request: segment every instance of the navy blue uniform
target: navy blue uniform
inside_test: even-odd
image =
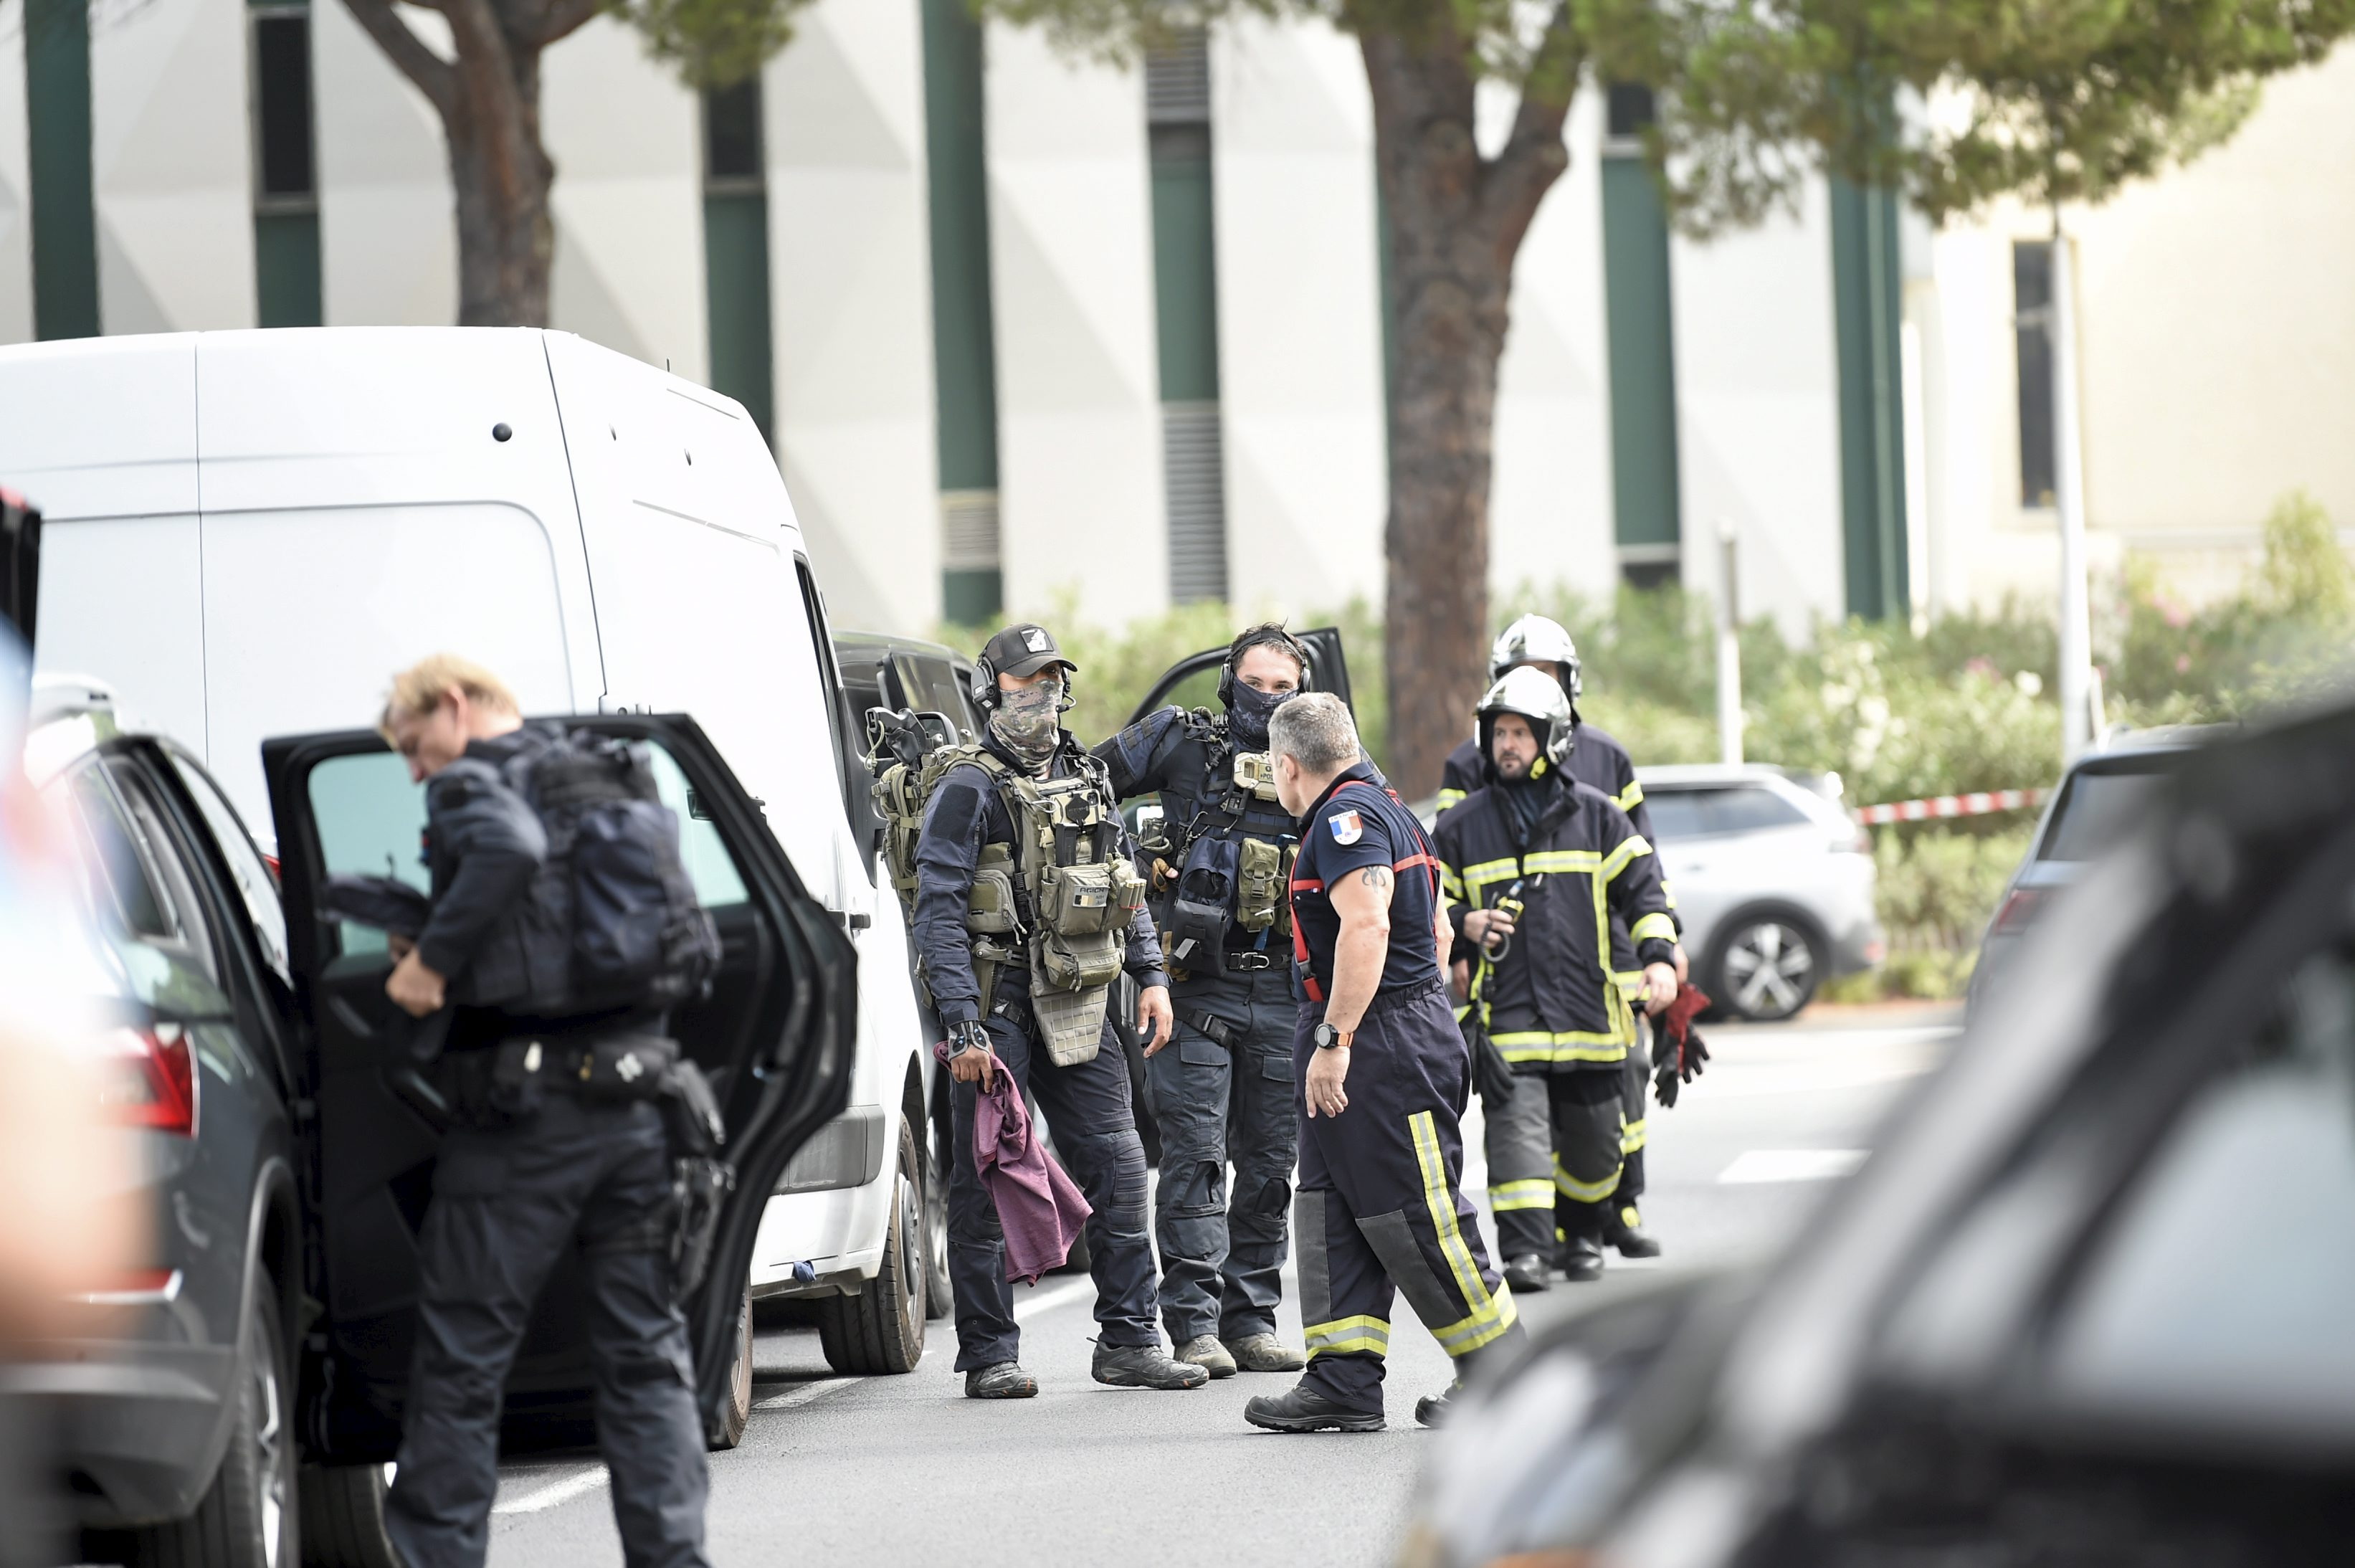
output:
[[[1255,933],[1236,923],[1238,886],[1228,891],[1224,949],[1192,965],[1171,961],[1177,1033],[1146,1062],[1146,1085],[1161,1136],[1162,1159],[1156,1198],[1156,1234],[1161,1256],[1160,1307],[1171,1339],[1179,1345],[1204,1334],[1232,1341],[1274,1331],[1297,1147],[1297,1124],[1291,1101],[1294,1008],[1288,937],[1278,922]],[[1232,744],[1223,720],[1170,707],[1153,713],[1095,749],[1122,799],[1157,791],[1173,846],[1204,838],[1252,839],[1282,848],[1295,843],[1295,820],[1280,805],[1233,786]],[[1155,883],[1175,882],[1175,867]]]
[[[1433,933],[1438,908],[1437,866],[1413,816],[1363,763],[1345,771],[1301,822],[1301,848],[1291,885],[1301,997],[1295,1034],[1295,1102],[1301,1117],[1299,1184],[1295,1220],[1309,1366],[1304,1383],[1347,1409],[1379,1413],[1393,1294],[1401,1291],[1442,1346],[1459,1362],[1515,1329],[1514,1298],[1490,1265],[1474,1207],[1463,1193],[1460,1119],[1470,1088],[1469,1053],[1453,1016]],[[1305,1081],[1329,990],[1340,920],[1326,890],[1374,866],[1395,873],[1385,972],[1353,1040],[1345,1109],[1337,1117],[1306,1116]]]
[[[1044,1109],[1058,1150],[1094,1211],[1086,1226],[1103,1344],[1114,1346],[1158,1346],[1154,1260],[1145,1218],[1146,1166],[1131,1104],[1125,1059],[1108,1018],[1098,1054],[1085,1063],[1059,1067],[1050,1061],[1034,1029],[1028,967],[1018,961],[998,968],[986,1026],[999,1063]],[[979,765],[949,769],[930,796],[915,857],[917,874],[913,930],[922,972],[945,1026],[980,1019],[979,992],[965,921],[976,865],[985,845],[1012,843],[1012,817],[994,782]],[[1005,1269],[1003,1235],[994,1204],[974,1168],[973,1133],[978,1083],[954,1083],[952,1093],[954,1160],[949,1190],[950,1264],[959,1343],[957,1371],[1018,1360],[1019,1338]],[[1143,987],[1167,984],[1151,918],[1141,910],[1132,929],[1124,965]],[[1099,766],[1067,736],[1050,768],[1053,778]]]

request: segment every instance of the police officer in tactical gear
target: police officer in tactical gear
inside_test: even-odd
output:
[[[1444,976],[1451,933],[1439,902],[1434,860],[1418,823],[1364,759],[1348,709],[1335,696],[1309,692],[1283,705],[1271,721],[1271,752],[1282,803],[1299,814],[1300,847],[1292,879],[1295,965],[1300,990],[1293,1048],[1302,1130],[1295,1223],[1308,1367],[1293,1391],[1250,1400],[1244,1415],[1251,1424],[1277,1431],[1375,1431],[1384,1424],[1382,1386],[1393,1294],[1401,1292],[1459,1367],[1518,1331],[1513,1297],[1490,1266],[1473,1206],[1461,1192],[1462,1147],[1456,1116],[1467,1095],[1468,1056],[1449,1007]],[[1417,1419],[1434,1424],[1445,1410],[1445,1395],[1418,1401]]]
[[[1635,1034],[1627,999],[1611,975],[1607,932],[1614,918],[1625,925],[1641,963],[1645,1008],[1656,1013],[1675,998],[1674,932],[1651,848],[1616,803],[1571,775],[1566,764],[1583,738],[1574,728],[1568,696],[1551,677],[1525,667],[1509,671],[1488,690],[1478,710],[1479,736],[1489,757],[1488,783],[1443,816],[1433,833],[1451,922],[1473,956],[1469,1025],[1476,1051],[1494,1050],[1512,1070],[1505,1092],[1484,1094],[1492,1203],[1509,1282],[1517,1288],[1543,1288],[1559,1212],[1565,1237],[1564,1266],[1573,1281],[1601,1275],[1604,1228],[1625,1163],[1621,1076]]]
[[[1298,1371],[1305,1359],[1274,1334],[1298,1129],[1292,1101],[1294,1007],[1286,874],[1296,843],[1293,816],[1278,801],[1266,754],[1270,717],[1310,681],[1309,654],[1279,623],[1249,627],[1233,640],[1220,676],[1220,713],[1166,708],[1095,749],[1121,798],[1158,791],[1163,817],[1144,842],[1174,994],[1177,1031],[1172,1042],[1146,1051],[1146,1079],[1164,1147],[1156,1203],[1161,1310],[1178,1357],[1222,1378],[1237,1371]]]
[[[441,1147],[419,1250],[417,1342],[396,1473],[385,1507],[386,1529],[408,1568],[471,1568],[485,1563],[504,1382],[540,1290],[562,1253],[577,1246],[586,1267],[598,1435],[612,1477],[613,1510],[630,1568],[702,1568],[707,1476],[687,1327],[671,1294],[672,1165],[661,1114],[650,1100],[591,1100],[550,1085],[533,1106],[500,1097],[489,1067],[502,1043],[528,1038],[549,1060],[621,1037],[661,1034],[661,1010],[624,1006],[575,1018],[528,1018],[471,1000],[511,989],[493,975],[513,968],[536,938],[523,929],[529,889],[550,848],[539,816],[508,781],[565,739],[555,725],[522,722],[514,697],[494,675],[461,659],[440,655],[397,677],[379,727],[426,789],[432,913],[389,977],[388,995],[420,1019],[455,1002],[436,1075],[461,1112]]]
[[[1060,726],[1075,669],[1043,627],[1022,624],[993,635],[976,663],[975,699],[989,716],[986,734],[941,774],[927,801],[915,856],[914,934],[922,977],[949,1036],[954,1158],[949,1193],[950,1259],[964,1392],[972,1398],[1028,1398],[1038,1383],[1018,1363],[1018,1339],[998,1217],[975,1167],[973,1142],[977,1090],[1003,1070],[1043,1105],[1057,1146],[1093,1211],[1086,1227],[1101,1332],[1092,1366],[1097,1382],[1175,1390],[1206,1385],[1205,1369],[1169,1358],[1160,1343],[1153,1253],[1146,1225],[1146,1164],[1132,1110],[1125,1061],[1105,1008],[1108,982],[1124,967],[1142,987],[1139,1026],[1155,1050],[1171,1034],[1171,1010],[1159,947],[1104,770]]]
[[[1568,696],[1577,741],[1566,764],[1571,776],[1601,791],[1625,811],[1646,843],[1655,843],[1647,807],[1629,752],[1614,737],[1578,715],[1577,705],[1582,692],[1582,666],[1568,630],[1549,618],[1530,613],[1510,624],[1493,644],[1487,674],[1491,687],[1514,668],[1534,667],[1554,677]],[[1647,1135],[1648,1023],[1640,1018],[1621,1080],[1626,1116],[1625,1170],[1605,1228],[1604,1243],[1630,1257],[1657,1256],[1660,1245],[1643,1227],[1638,1201],[1645,1189]],[[1457,746],[1446,760],[1436,807],[1444,813],[1485,783],[1488,761],[1476,735]],[[1633,1005],[1644,986],[1624,922],[1614,921],[1612,974]],[[1688,969],[1680,943],[1672,959],[1680,983]],[[1674,895],[1662,880],[1672,920],[1677,918]]]

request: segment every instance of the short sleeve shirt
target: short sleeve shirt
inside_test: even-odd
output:
[[[1326,890],[1371,866],[1394,871],[1397,882],[1391,905],[1391,941],[1379,992],[1387,994],[1420,987],[1440,980],[1433,926],[1436,915],[1435,866],[1415,816],[1377,782],[1379,775],[1362,763],[1346,773],[1300,823],[1300,848],[1291,883],[1297,957],[1305,960],[1320,990],[1329,987],[1340,921]]]

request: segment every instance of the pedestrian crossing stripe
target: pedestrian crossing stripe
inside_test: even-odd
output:
[[[1424,1195],[1441,1252],[1453,1273],[1461,1296],[1470,1309],[1465,1317],[1446,1326],[1431,1326],[1434,1337],[1452,1358],[1465,1355],[1502,1336],[1517,1319],[1518,1310],[1508,1286],[1489,1292],[1461,1233],[1442,1152],[1436,1136],[1434,1113],[1422,1112],[1410,1116],[1410,1128],[1424,1188]]]
[[[1306,1326],[1305,1332],[1306,1355],[1312,1360],[1319,1354],[1358,1352],[1387,1357],[1389,1324],[1385,1319],[1366,1314]]]
[[[1554,1187],[1549,1179],[1540,1178],[1496,1184],[1489,1187],[1492,1212],[1551,1209],[1555,1200]]]

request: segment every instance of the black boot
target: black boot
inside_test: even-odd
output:
[[[1449,1414],[1455,1394],[1460,1391],[1461,1381],[1452,1384],[1439,1394],[1423,1397],[1417,1401],[1415,1411],[1418,1423],[1423,1426],[1435,1428],[1443,1424]]]
[[[1541,1292],[1550,1287],[1550,1271],[1547,1260],[1540,1254],[1530,1253],[1513,1258],[1504,1270],[1504,1279],[1515,1292]]]
[[[1036,1380],[1015,1362],[1007,1361],[971,1370],[965,1375],[964,1395],[975,1399],[1022,1399],[1035,1396],[1039,1391]]]
[[[1640,1214],[1634,1204],[1628,1203],[1614,1209],[1604,1234],[1604,1244],[1616,1249],[1625,1258],[1649,1258],[1660,1256],[1661,1243],[1643,1229]]]
[[[1600,1278],[1604,1271],[1604,1254],[1599,1243],[1592,1237],[1573,1234],[1565,1243],[1562,1257],[1564,1276],[1571,1282],[1590,1282]]]
[[[1244,1414],[1248,1423],[1268,1430],[1293,1433],[1311,1433],[1327,1429],[1356,1433],[1383,1430],[1385,1423],[1382,1413],[1356,1410],[1336,1403],[1326,1395],[1304,1383],[1280,1395],[1255,1395],[1246,1405]]]
[[[1203,1366],[1174,1360],[1157,1344],[1128,1347],[1097,1344],[1091,1371],[1095,1381],[1112,1386],[1174,1390],[1199,1388],[1210,1381],[1210,1372]]]

